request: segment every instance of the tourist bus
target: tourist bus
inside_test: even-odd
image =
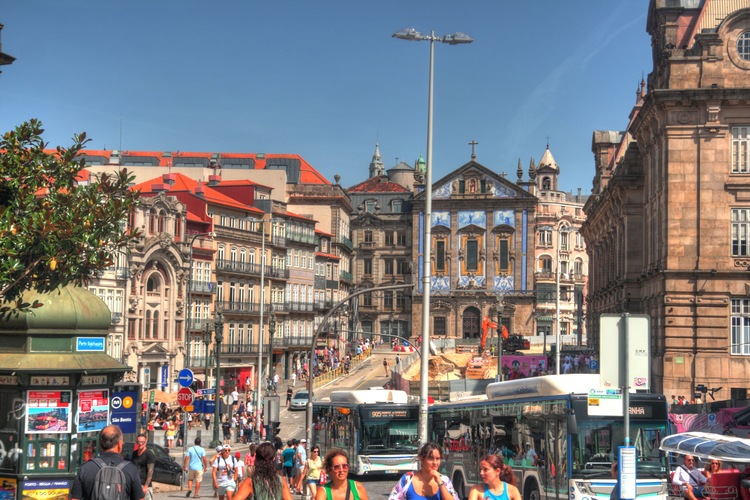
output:
[[[486,453],[503,454],[507,464],[513,468],[524,500],[570,499],[583,500],[608,499],[615,482],[610,475],[612,462],[624,440],[624,417],[607,415],[617,414],[619,391],[601,391],[599,376],[593,373],[543,376],[488,384],[485,396],[459,402],[433,404],[429,410],[429,425],[430,439],[440,444],[444,449],[443,472],[451,478],[461,499],[466,498],[471,486],[480,482],[478,460]],[[658,500],[666,500],[668,474],[664,455],[659,449],[660,440],[668,434],[667,405],[664,395],[633,393],[630,397],[630,438],[637,451],[637,495]]]
[[[374,390],[332,391],[329,401],[314,401],[313,406],[313,444],[320,446],[323,454],[332,448],[341,448],[347,451],[352,474],[359,475],[388,474],[401,473],[418,469],[416,456],[419,444],[418,433],[418,404],[409,402],[407,394],[403,391],[378,389]]]

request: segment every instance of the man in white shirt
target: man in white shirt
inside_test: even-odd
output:
[[[536,465],[538,456],[534,449],[532,447],[530,443],[526,443],[526,452],[525,456],[527,464],[527,466]]]
[[[693,455],[685,455],[682,465],[678,466],[673,475],[672,484],[680,488],[682,495],[690,500],[694,500],[704,497],[703,489],[707,481],[707,479],[700,470],[694,467],[695,461]]]

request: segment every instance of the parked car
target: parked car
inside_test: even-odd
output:
[[[154,468],[153,481],[155,482],[176,485],[181,485],[182,479],[182,467],[176,462],[175,458],[170,456],[167,449],[154,443],[149,442],[146,447],[155,455],[156,459]],[[123,444],[122,456],[127,460],[131,460],[135,446],[135,442],[127,442]]]
[[[304,410],[306,409],[309,397],[309,392],[306,390],[299,390],[291,399],[290,410]]]

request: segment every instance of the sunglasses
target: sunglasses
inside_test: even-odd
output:
[[[349,470],[349,464],[339,464],[332,466],[332,469],[335,471]]]

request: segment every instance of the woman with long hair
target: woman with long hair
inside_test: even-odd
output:
[[[245,500],[252,497],[256,500],[292,500],[292,495],[287,485],[282,481],[281,477],[277,472],[274,462],[276,455],[276,451],[273,444],[265,442],[259,445],[255,451],[255,457],[254,468],[248,479],[243,482],[235,494],[232,500]]]
[[[348,479],[349,466],[348,455],[344,450],[335,448],[328,451],[323,461],[323,467],[330,479],[329,483],[318,488],[316,492],[315,500],[350,500],[350,496],[355,500],[368,500],[368,496],[366,490],[360,482]]]
[[[438,471],[442,458],[442,448],[435,443],[429,441],[419,449],[418,456],[420,463],[420,470],[416,472],[409,472],[403,475],[392,491],[389,500],[460,500],[449,478]]]
[[[480,459],[479,466],[479,474],[483,484],[473,486],[469,493],[468,500],[521,500],[521,496],[519,491],[515,484],[515,478],[510,467],[504,464],[503,459],[496,455],[485,455]]]

